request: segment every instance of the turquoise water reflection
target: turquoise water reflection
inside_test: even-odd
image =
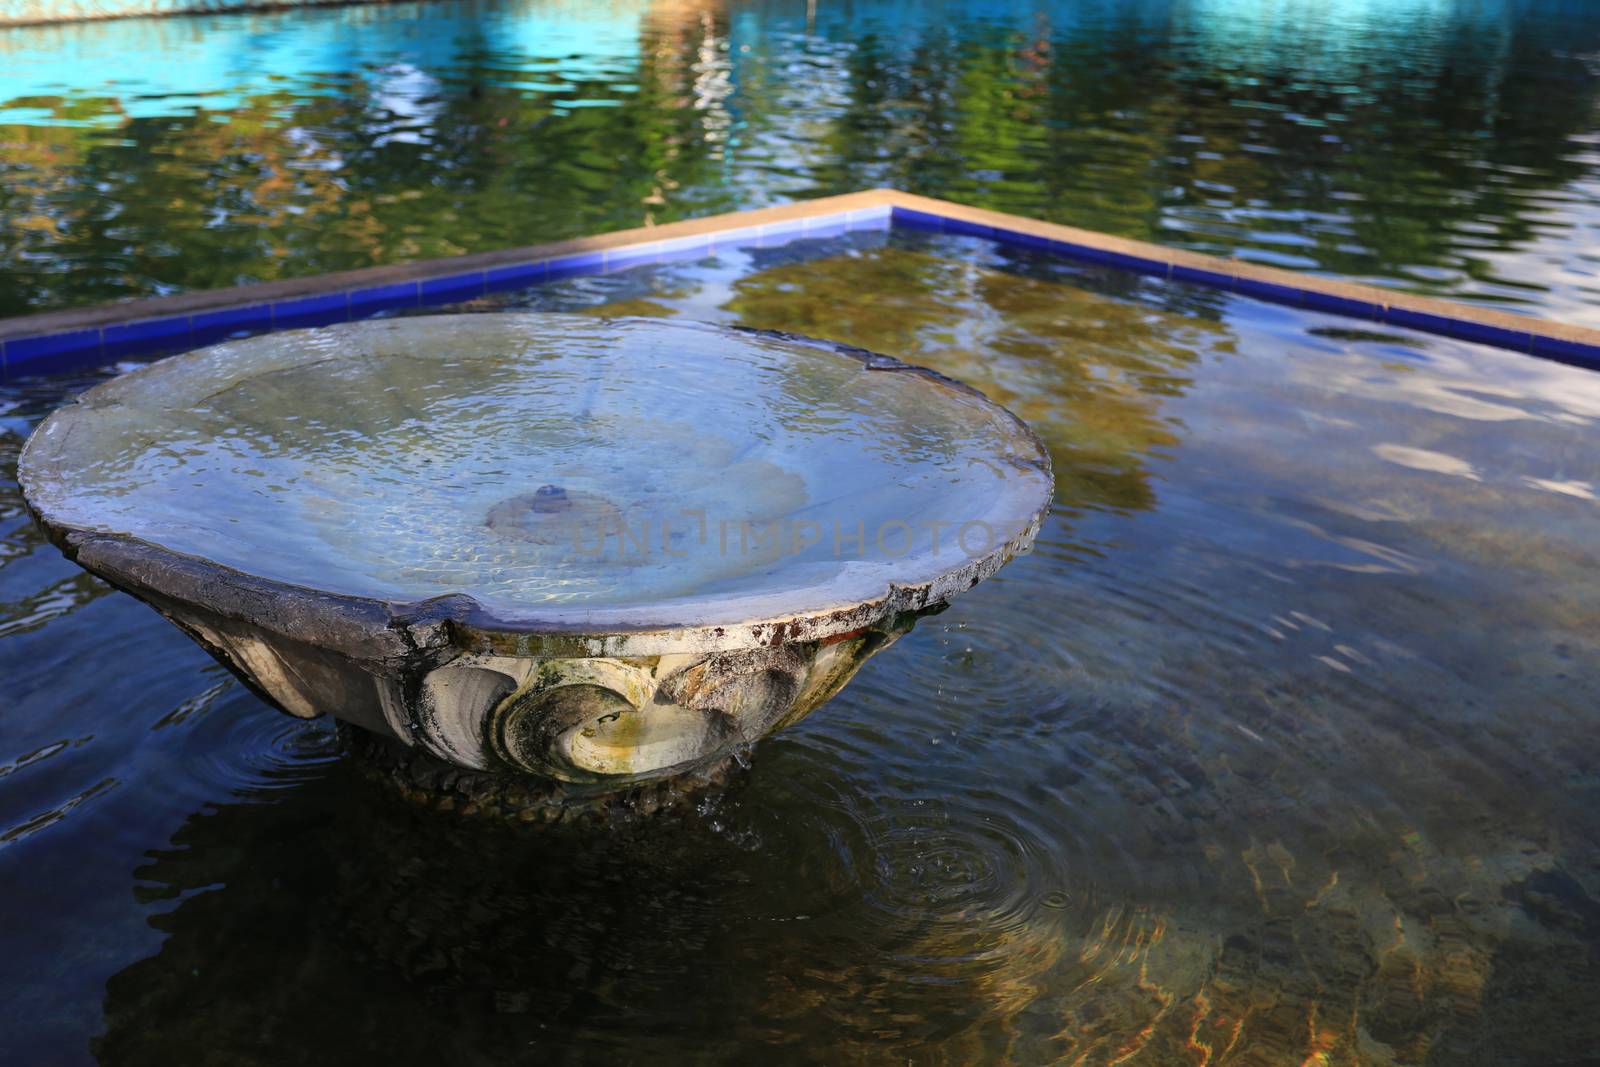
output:
[[[513,245],[885,184],[972,203],[1299,269],[1327,271],[1595,324],[1596,74],[1600,69],[1600,9],[1577,0],[1104,0],[1046,3],[609,3],[463,0],[0,31],[0,314]]]

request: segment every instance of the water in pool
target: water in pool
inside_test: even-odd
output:
[[[735,787],[691,813],[621,834],[573,829],[535,837],[410,809],[355,773],[329,726],[272,712],[146,608],[78,571],[31,530],[15,490],[15,458],[27,430],[61,400],[113,370],[0,386],[0,875],[7,907],[0,948],[0,1060],[10,1063],[701,1063],[1578,1064],[1600,1046],[1600,551],[1596,544],[1600,375],[1481,347],[1260,305],[1225,295],[1064,266],[960,239],[871,233],[557,284],[467,306],[696,318],[818,334],[893,354],[966,379],[1031,422],[1054,454],[1058,498],[1035,551],[917,627],[826,708],[762,746]]]
[[[1600,4],[1585,0],[754,0],[750,2],[458,0],[0,30],[0,315],[520,244],[880,185],[1184,246],[1600,323],[1594,246],[1600,215]]]
[[[1025,536],[1048,500],[1051,483],[1041,444],[1016,418],[971,391],[926,374],[867,370],[858,354],[769,332],[738,331],[682,320],[501,313],[346,324],[313,333],[286,331],[168,360],[88,396],[49,423],[18,463],[26,500],[55,526],[118,532],[268,580],[400,605],[465,593],[490,617],[519,620],[513,632],[729,624],[832,611],[958,571],[964,575]]]

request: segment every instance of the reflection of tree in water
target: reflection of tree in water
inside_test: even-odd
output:
[[[1071,10],[1038,15],[1031,23],[976,23],[954,40],[943,25],[861,35],[845,60],[848,91],[825,136],[829,150],[808,171],[819,195],[879,184],[1115,233],[1225,251],[1245,245],[1310,260],[1320,269],[1355,275],[1401,275],[1426,286],[1430,268],[1446,266],[1482,280],[1491,270],[1480,254],[1526,243],[1552,224],[1544,195],[1593,172],[1576,143],[1591,127],[1597,92],[1583,52],[1600,41],[1600,23],[1589,17],[1539,20],[1524,13],[1491,32],[1465,16],[1439,41],[1415,42],[1397,27],[1384,38],[1359,29],[1348,46],[1362,57],[1324,70],[1308,69],[1299,53],[1346,43],[1286,33],[1231,49],[1208,38],[1226,19],[1160,19],[1132,3],[1086,19]]]
[[[645,24],[635,85],[584,84],[583,95],[614,104],[557,114],[552,93],[522,91],[505,83],[529,77],[517,46],[494,38],[490,22],[462,19],[447,64],[420,73],[430,89],[418,101],[426,121],[392,112],[381,69],[318,71],[319,92],[306,94],[297,87],[255,94],[225,111],[153,117],[127,117],[117,99],[44,97],[22,102],[50,110],[55,125],[0,127],[0,269],[19,273],[0,289],[0,316],[177,288],[203,288],[511,246],[632,226],[701,208],[661,206],[662,188],[715,188],[705,171],[719,150],[702,135],[706,117],[686,94],[705,34],[719,39],[726,29],[683,13],[659,13]],[[364,27],[366,33],[405,35],[406,19],[377,15]],[[24,267],[28,258],[73,268],[37,271]],[[713,192],[712,209],[731,207]]]
[[[1144,508],[1154,502],[1145,465],[1150,456],[1179,442],[1175,427],[1160,414],[1161,398],[1179,394],[1189,383],[1193,365],[1202,355],[1231,351],[1228,329],[1205,318],[1177,315],[1129,301],[1116,300],[1073,286],[893,247],[769,268],[737,280],[729,307],[748,326],[791,331],[850,343],[930,367],[971,384],[1021,417],[1048,443],[1055,465],[1058,498],[1065,507]]]
[[[415,115],[398,108],[385,69],[313,71],[300,81],[209,112],[130,117],[117,98],[85,95],[0,102],[47,110],[45,124],[0,126],[1,313],[509,246],[746,206],[756,199],[841,192],[882,184],[1115,232],[1225,250],[1248,245],[1341,273],[1390,275],[1447,287],[1437,269],[1488,277],[1487,255],[1576,224],[1551,212],[1549,192],[1593,173],[1578,143],[1590,131],[1597,89],[1581,55],[1600,39],[1592,12],[1509,11],[1491,34],[1467,17],[1421,49],[1401,31],[1355,38],[1362,60],[1331,71],[1303,68],[1292,33],[1232,50],[1205,37],[1228,19],[1172,18],[1134,2],[1098,6],[1092,19],[1070,4],[1006,21],[985,10],[908,23],[903,12],[868,4],[822,13],[817,38],[790,36],[782,8],[730,11],[722,3],[653,5],[640,21],[636,66],[585,79],[580,94],[607,107],[563,108],[564,92],[518,88],[538,63],[560,61],[497,35],[504,22],[427,10],[429,32],[450,32],[457,45],[416,61]],[[374,55],[409,56],[406,15],[362,15]]]

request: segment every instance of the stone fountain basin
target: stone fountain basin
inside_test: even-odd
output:
[[[41,424],[22,454],[18,478],[37,519],[70,559],[162,612],[277,707],[300,717],[327,713],[467,769],[529,772],[571,783],[615,785],[676,774],[715,759],[805,715],[838,690],[866,658],[1031,544],[1053,492],[1047,453],[1025,424],[972,389],[925,369],[840,344],[738,328],[657,320],[605,320],[550,314],[477,314],[367,322],[252,337],[165,360],[92,388]]]

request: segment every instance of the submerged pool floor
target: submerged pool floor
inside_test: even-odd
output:
[[[100,374],[0,386],[0,873],[8,914],[0,938],[0,1053],[5,1062],[709,1062],[1543,1064],[1584,1062],[1600,1041],[1600,505],[1600,375],[1481,347],[1257,304],[1222,294],[1056,264],[961,238],[864,234],[562,283],[469,305],[710,319],[826,336],[925,364],[974,384],[1030,422],[1053,452],[1058,501],[1034,552],[919,626],[825,709],[759,748],[743,782],[684,821],[625,834],[517,835],[394,807],[342,762],[330,727],[272,713],[148,609],[76,570],[30,528],[14,487],[22,437],[52,407]]]

